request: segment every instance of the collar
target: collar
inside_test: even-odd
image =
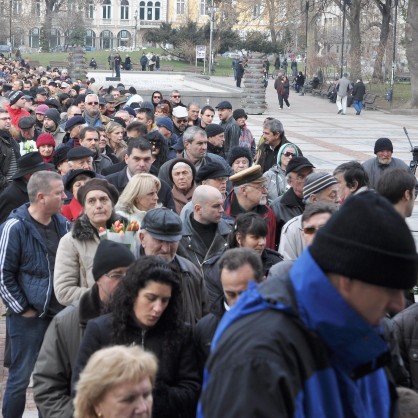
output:
[[[353,377],[358,377],[381,367],[386,359],[388,347],[380,334],[380,327],[373,327],[359,315],[341,296],[328,279],[312,257],[309,250],[305,250],[295,263],[290,273],[290,280],[294,288],[300,317],[306,326],[317,334],[329,349],[331,361],[334,365],[342,369]]]

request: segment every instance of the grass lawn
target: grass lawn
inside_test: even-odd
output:
[[[23,57],[32,60],[39,61],[41,65],[46,66],[52,61],[57,61],[66,62],[68,58],[68,53],[34,53],[30,54],[23,54]],[[217,56],[215,60],[215,74],[221,76],[232,76],[232,59]],[[101,68],[105,67],[108,68],[108,57],[111,51],[107,50],[98,50],[91,52],[86,52],[86,58],[87,64],[93,56]],[[190,64],[185,62],[170,60],[170,61],[162,59],[160,65],[173,67],[174,71],[181,71],[188,67],[194,66],[194,63]],[[142,56],[142,51],[135,51],[131,52],[119,52],[123,60],[128,54],[131,58],[132,63],[139,64],[140,57]],[[147,53],[151,51],[161,56],[165,55],[164,51],[158,48],[149,48],[143,52]],[[203,71],[203,63],[198,63],[198,67]]]
[[[404,108],[407,103],[411,98],[411,84],[407,82],[396,82],[394,85],[394,92],[393,97],[392,108]],[[370,82],[366,87],[367,91],[378,95],[377,102],[379,107],[385,110],[391,110],[391,103],[384,99],[384,96],[387,91],[389,91],[390,87],[389,83],[374,83]]]

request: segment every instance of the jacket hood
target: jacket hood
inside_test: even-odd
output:
[[[291,147],[293,147],[295,150],[296,155],[294,156],[299,156],[298,147],[294,144],[289,142],[284,144],[279,148],[279,150],[277,156],[277,166],[280,167],[280,165],[281,157],[286,148]]]

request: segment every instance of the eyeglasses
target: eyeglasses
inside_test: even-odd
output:
[[[176,98],[181,98],[181,95],[174,95],[171,97]]]
[[[74,116],[82,116],[82,113],[76,113],[74,114],[72,115]]]
[[[318,230],[324,226],[325,225],[320,225],[317,227],[307,227],[300,229],[307,235],[311,235],[315,234]]]
[[[292,156],[290,157],[295,157],[296,155],[295,153],[289,152],[285,152],[282,154],[286,157],[288,157]]]
[[[251,187],[252,187],[260,191],[263,191],[268,190],[267,186],[268,185],[264,184],[258,186],[251,184],[247,185]]]
[[[161,99],[161,96],[153,96],[154,99]],[[174,97],[174,96],[173,95],[173,97]]]
[[[161,146],[162,145],[158,142],[154,141],[150,141],[150,143],[152,146],[160,148]]]
[[[3,117],[5,118],[0,118],[0,120],[11,120],[11,117]]]
[[[85,104],[92,105],[97,105],[100,103],[98,102],[88,102]]]
[[[125,274],[121,273],[116,273],[110,274],[107,273],[103,274],[107,277],[111,278],[110,279],[118,281],[125,277]]]
[[[177,119],[175,120],[179,123],[187,123],[188,121],[188,119]]]

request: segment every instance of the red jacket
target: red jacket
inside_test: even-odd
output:
[[[73,197],[69,204],[65,205],[62,207],[61,214],[65,217],[71,222],[75,220],[81,215],[83,211],[83,207],[78,201],[75,197]]]
[[[17,127],[19,119],[24,116],[31,116],[30,113],[25,110],[21,108],[13,108],[9,105],[7,108],[7,110],[11,118],[11,123],[12,125]]]

